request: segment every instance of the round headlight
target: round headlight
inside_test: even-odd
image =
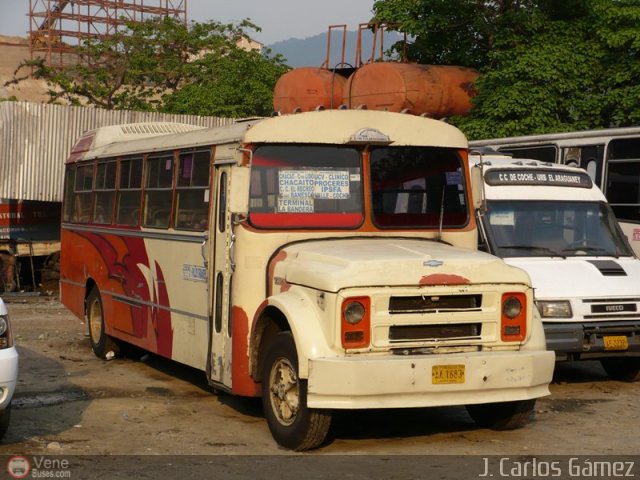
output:
[[[344,310],[344,318],[349,324],[354,325],[360,322],[363,318],[365,314],[365,307],[359,302],[353,301],[346,306]]]
[[[8,323],[6,317],[2,316],[0,316],[0,336],[4,335],[7,331],[8,327]]]
[[[510,297],[503,303],[503,314],[510,319],[512,319],[516,317],[520,314],[522,309],[522,305],[519,299],[515,297]]]

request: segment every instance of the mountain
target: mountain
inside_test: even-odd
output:
[[[306,66],[319,67],[326,61],[327,45],[327,33],[325,32],[303,39],[292,38],[287,40],[277,42],[267,46],[274,54],[281,53],[287,60],[287,64],[292,67],[301,67]],[[331,39],[331,53],[328,67],[332,68],[341,62],[342,38],[342,32],[333,32]],[[357,31],[347,31],[344,62],[354,67],[357,39]],[[362,61],[366,62],[372,55],[373,35],[367,31],[362,33]],[[385,33],[384,48],[387,49],[403,37],[395,32]],[[379,56],[380,45],[377,43],[376,50],[377,56]]]

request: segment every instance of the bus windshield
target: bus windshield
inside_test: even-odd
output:
[[[465,226],[468,221],[468,205],[466,199],[464,175],[460,155],[452,149],[429,147],[385,147],[372,149],[370,157],[371,185],[374,223],[380,228],[422,228],[459,227]]]
[[[249,219],[253,226],[268,228],[354,228],[359,226],[363,221],[361,163],[360,151],[352,147],[341,147],[330,145],[267,145],[258,147],[253,154],[250,199]]]
[[[501,257],[596,256],[633,256],[632,252],[618,225],[615,217],[609,206],[602,202],[540,201],[494,201],[487,201],[487,212],[483,217],[483,225],[494,253]]]

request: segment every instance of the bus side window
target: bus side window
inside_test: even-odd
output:
[[[115,188],[117,165],[116,161],[111,161],[98,163],[96,172],[95,191],[95,202],[93,214],[93,222],[100,224],[110,224],[112,215],[115,198]]]
[[[141,193],[142,175],[142,157],[126,159],[120,161],[119,181],[118,185],[116,215],[116,223],[122,225],[137,226],[139,221],[139,213]]]
[[[93,181],[94,163],[77,167],[75,179],[74,197],[74,211],[72,217],[72,221],[82,223],[91,221],[93,194],[92,190],[93,186]]]
[[[145,177],[144,211],[143,226],[157,228],[169,228],[169,215],[172,203],[173,190],[173,181],[174,159],[173,153],[167,153],[147,158],[147,165]]]
[[[67,222],[72,221],[73,217],[74,205],[74,190],[75,180],[76,166],[74,165],[69,167],[68,167],[65,173],[64,196],[64,200],[63,221]]]
[[[174,222],[175,229],[204,231],[208,228],[209,205],[210,192],[209,191],[211,150],[183,152],[179,156],[176,186],[176,212]]]

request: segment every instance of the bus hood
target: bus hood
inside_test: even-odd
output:
[[[539,299],[602,298],[615,298],[625,296],[640,296],[640,260],[632,257],[617,258],[588,257],[554,258],[506,258],[504,262],[523,269],[529,273],[534,289],[534,296]]]
[[[530,285],[528,275],[522,270],[508,266],[500,259],[491,255],[473,250],[458,248],[440,242],[418,239],[376,238],[360,238],[303,242],[288,246],[278,256],[280,260],[275,266],[273,278],[276,282],[284,280],[289,284],[298,284],[330,292],[336,292],[343,288],[373,286],[413,286],[489,284],[521,284]]]

